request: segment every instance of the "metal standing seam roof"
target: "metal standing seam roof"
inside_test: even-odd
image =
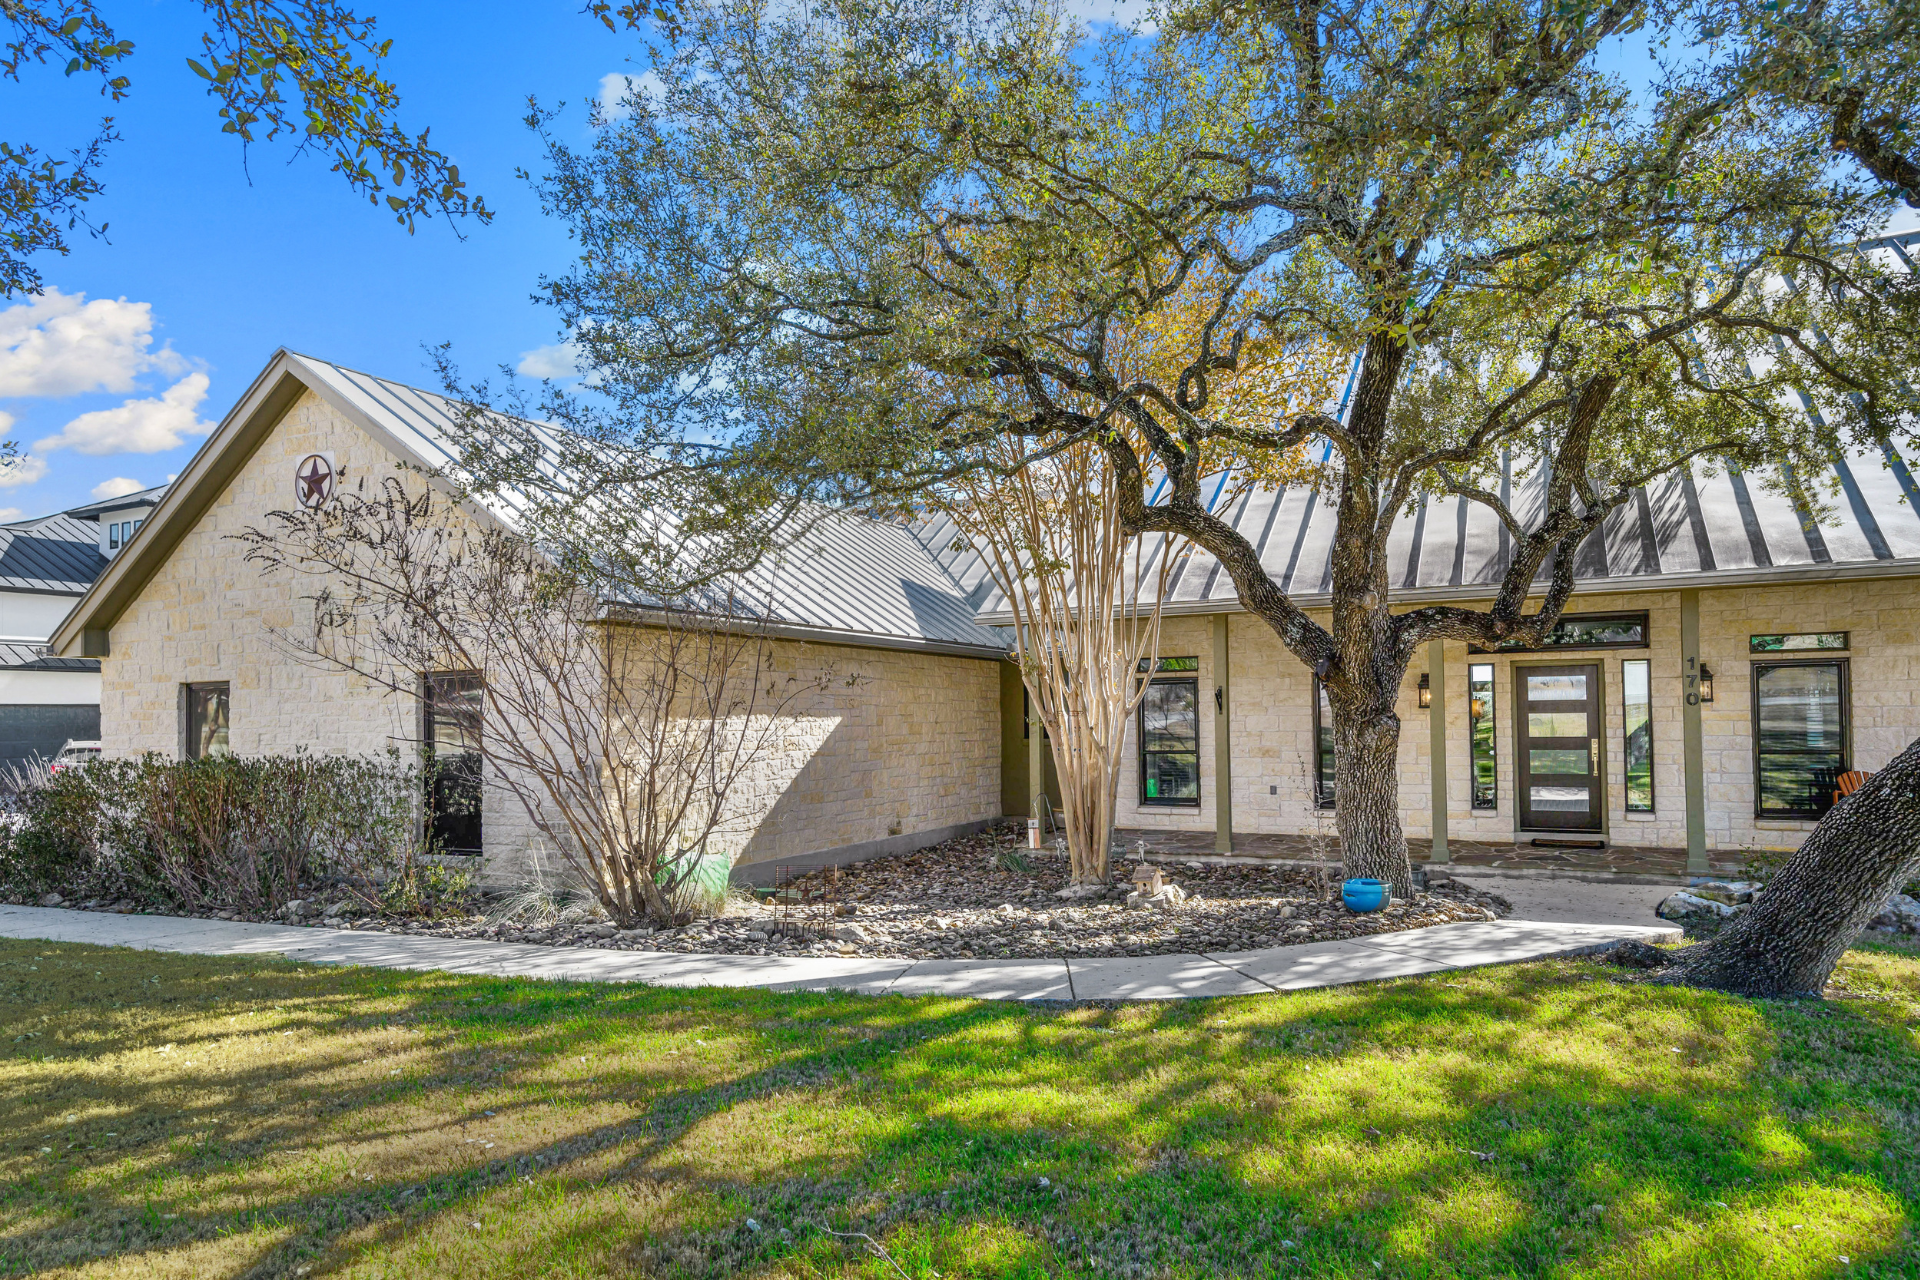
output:
[[[51,516],[0,527],[0,589],[78,595],[84,593],[109,562],[98,550],[99,525],[75,518],[68,512]]]
[[[1872,577],[1920,574],[1920,482],[1898,452],[1856,449],[1834,456],[1825,476],[1800,476],[1806,489],[1837,481],[1837,493],[1822,521],[1766,481],[1769,476],[1701,462],[1638,490],[1576,551],[1576,592],[1616,592],[1811,577]],[[1388,543],[1392,591],[1402,601],[1487,598],[1498,586],[1511,556],[1508,533],[1491,510],[1460,496],[1430,497],[1396,519]],[[1257,489],[1219,500],[1227,485],[1216,479],[1211,507],[1253,544],[1269,577],[1303,607],[1323,606],[1330,598],[1330,564],[1337,509],[1313,488]],[[1172,571],[1165,609],[1173,614],[1239,610],[1238,592],[1215,557],[1194,547]],[[1503,464],[1502,495],[1524,526],[1533,527],[1545,506],[1543,469],[1522,476],[1510,460]],[[1909,228],[1860,244],[1861,251],[1920,274],[1920,229]],[[990,584],[980,592],[979,620],[1003,625],[1012,621],[1005,595]],[[955,580],[968,585],[985,572],[975,552],[956,552],[942,562]],[[954,543],[950,523],[930,518],[916,526],[916,535],[936,551]],[[1151,534],[1137,594],[1150,601],[1160,535]],[[1543,587],[1553,572],[1550,558],[1535,580]]]
[[[924,541],[903,525],[848,515],[827,515],[765,564],[729,585],[737,598],[763,603],[759,612],[769,623],[822,634],[822,638],[869,639],[998,655],[1008,648],[1005,634],[974,621],[975,604]],[[382,429],[425,466],[438,469],[456,460],[448,441],[457,411],[452,401],[436,394],[303,355],[289,355],[304,373]],[[510,493],[489,509],[510,526],[518,504]]]
[[[1576,551],[1576,590],[1583,593],[1704,586],[1796,576],[1896,576],[1920,573],[1920,483],[1899,454],[1856,451],[1834,458],[1830,471],[1839,493],[1823,523],[1754,474],[1697,465],[1636,491]],[[1510,536],[1490,510],[1461,496],[1430,497],[1397,519],[1387,540],[1393,594],[1400,599],[1486,598],[1496,589],[1511,558]],[[1336,508],[1313,488],[1257,489],[1237,496],[1219,513],[1253,544],[1269,577],[1298,603],[1310,607],[1327,603]],[[1166,608],[1173,612],[1215,612],[1240,608],[1236,587],[1210,552],[1194,547],[1170,573]],[[1517,517],[1530,527],[1544,509],[1543,475],[1516,476],[1509,462],[1502,486]],[[997,587],[983,592],[978,617],[987,622],[1010,621],[1009,606]],[[1150,535],[1140,594],[1150,599],[1159,535]],[[958,581],[970,581],[978,554],[966,551],[946,567]],[[940,522],[929,520],[916,529],[931,546],[943,546]],[[1543,588],[1553,569],[1550,559],[1535,579]]]

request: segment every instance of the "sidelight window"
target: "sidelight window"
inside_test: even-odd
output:
[[[1492,664],[1469,664],[1469,713],[1472,808],[1478,810],[1497,810],[1497,750],[1495,720],[1494,668]]]
[[[1650,664],[1648,660],[1627,660],[1622,663],[1625,798],[1623,807],[1630,812],[1652,812],[1654,808],[1653,773],[1653,745],[1650,700]]]
[[[1334,809],[1336,801],[1335,783],[1336,765],[1333,719],[1324,683],[1315,678],[1314,746],[1315,750],[1314,770],[1315,806],[1321,809]]]

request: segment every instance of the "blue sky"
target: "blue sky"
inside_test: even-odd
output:
[[[529,299],[541,272],[565,270],[571,245],[512,170],[539,167],[538,146],[520,122],[527,94],[570,102],[570,128],[585,136],[585,104],[609,74],[639,70],[640,44],[580,15],[579,0],[439,5],[368,3],[394,47],[388,69],[403,91],[402,120],[426,126],[497,215],[491,226],[463,225],[464,242],[444,223],[423,223],[413,236],[349,190],[316,156],[289,163],[285,147],[255,146],[245,172],[237,142],[218,132],[217,110],[184,60],[197,52],[201,6],[179,0],[109,0],[102,6],[122,36],[135,40],[132,96],[113,110],[123,139],[110,154],[94,216],[109,223],[108,243],[79,237],[69,258],[41,257],[46,295],[0,303],[0,406],[5,436],[33,449],[29,462],[0,493],[0,519],[37,515],[90,501],[96,488],[117,481],[155,485],[177,471],[276,349],[282,345],[399,379],[432,384],[421,344],[449,341],[476,375],[555,341],[554,316]],[[93,85],[42,67],[20,85],[0,84],[7,137],[63,150],[81,142],[106,106]]]

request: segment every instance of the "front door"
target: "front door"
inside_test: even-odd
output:
[[[1602,802],[1600,780],[1600,714],[1599,667],[1594,664],[1516,667],[1517,744],[1521,825],[1523,829],[1598,832],[1602,830]]]

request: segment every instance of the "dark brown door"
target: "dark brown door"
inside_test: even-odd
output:
[[[1598,832],[1602,829],[1602,804],[1599,767],[1600,721],[1599,667],[1595,664],[1515,667],[1520,821],[1523,829]]]

